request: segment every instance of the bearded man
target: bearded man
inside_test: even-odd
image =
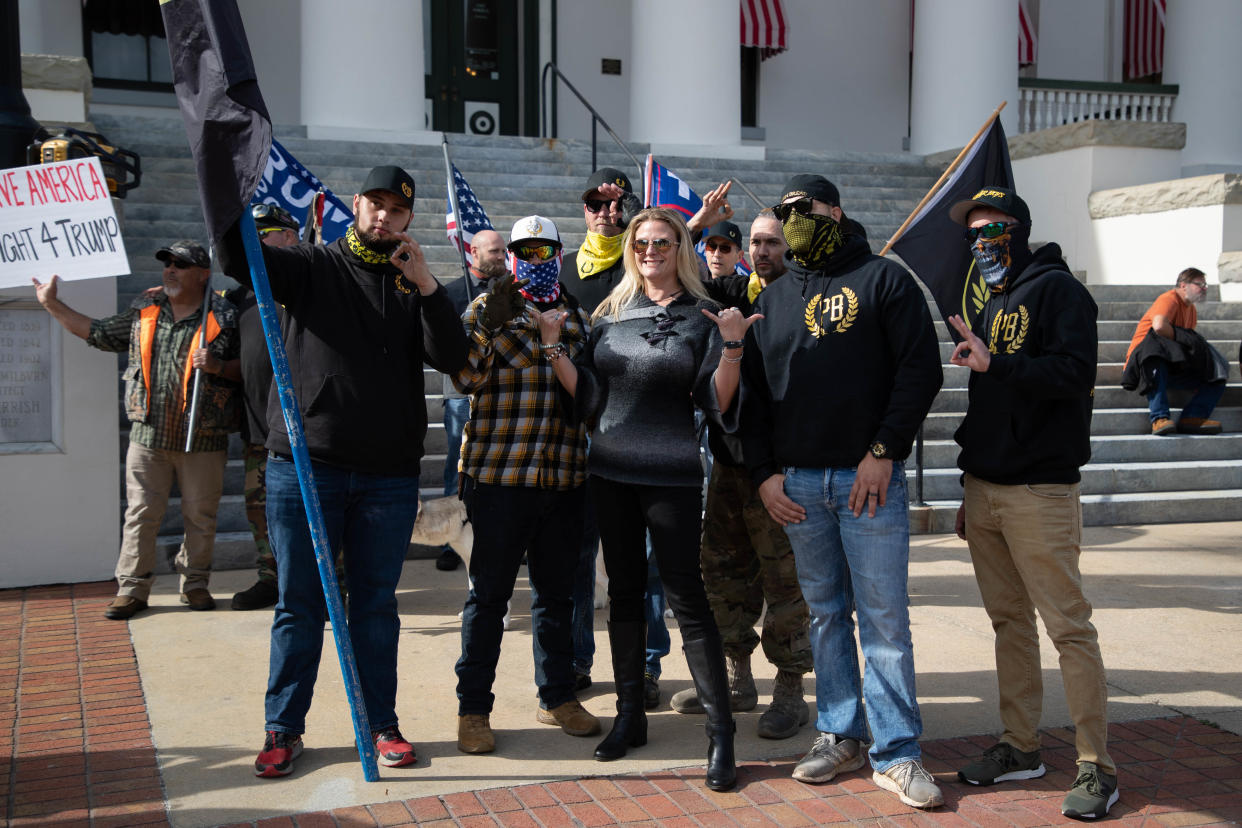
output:
[[[418,244],[406,232],[412,216],[414,180],[395,165],[373,168],[353,202],[355,222],[342,238],[326,246],[299,244],[285,248],[262,247],[274,299],[285,309],[284,339],[329,542],[334,555],[345,549],[349,601],[348,620],[366,711],[381,764],[400,767],[417,761],[413,746],[401,735],[395,710],[398,619],[395,593],[417,511],[420,463],[427,424],[422,363],[453,375],[465,364],[467,341],[444,288],[433,278]],[[289,774],[299,753],[322,649],[325,600],[282,412],[276,395],[268,403],[268,521],[279,581],[279,598],[272,623],[264,747],[255,761],[256,776],[271,778]],[[243,284],[252,284],[237,225],[224,234],[220,248],[223,270]]]

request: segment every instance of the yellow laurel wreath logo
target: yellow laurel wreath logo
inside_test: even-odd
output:
[[[818,322],[816,311],[819,306],[822,295],[817,293],[812,298],[808,304],[804,316],[804,320],[807,327],[814,337],[819,338],[823,336],[825,332],[821,327]]]
[[[1018,309],[1020,320],[1016,336],[1009,342],[1006,348],[1006,354],[1014,354],[1019,350],[1028,332],[1030,319],[1029,314],[1024,305],[1019,305]]]
[[[847,287],[843,287],[841,292],[845,295],[847,302],[847,307],[845,315],[838,324],[834,328],[835,332],[842,333],[846,331],[855,321],[857,317],[859,308],[859,303],[856,295],[854,291]]]
[[[998,310],[990,327],[988,349],[991,354],[996,354],[998,351],[995,343],[999,336],[1004,316],[1003,310]]]
[[[408,183],[403,182],[401,185],[401,189],[404,196],[408,198],[412,197],[413,191]]]

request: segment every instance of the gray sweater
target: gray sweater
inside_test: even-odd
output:
[[[684,295],[662,308],[642,294],[616,316],[602,318],[592,327],[590,347],[578,362],[579,377],[575,401],[575,413],[593,429],[587,468],[592,475],[627,484],[700,487],[704,479],[692,409],[697,406],[728,432],[736,430],[741,388],[728,413],[721,416],[713,379],[723,345],[716,324],[701,312],[702,308],[719,311],[717,303]]]

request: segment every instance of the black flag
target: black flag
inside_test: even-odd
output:
[[[212,241],[217,241],[248,205],[263,175],[271,142],[271,122],[258,85],[246,36],[235,0],[160,0],[177,98],[196,165],[203,213]]]
[[[979,190],[989,186],[1014,187],[1007,142],[998,116],[987,131],[974,145],[950,178],[924,207],[892,248],[931,291],[944,318],[958,313],[971,325],[991,294],[976,267],[968,245],[963,238],[964,228],[949,218],[949,210],[955,203],[972,198]]]

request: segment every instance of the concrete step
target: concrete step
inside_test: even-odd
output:
[[[1090,463],[1164,462],[1178,462],[1220,460],[1242,461],[1242,433],[1210,435],[1171,435],[1156,437],[1147,432],[1138,434],[1092,435]],[[955,468],[960,447],[952,440],[924,440],[924,462],[926,468]]]
[[[1092,415],[1091,432],[1093,436],[1120,435],[1149,435],[1150,422],[1146,406],[1136,394],[1136,407],[1118,408],[1095,408]],[[961,423],[964,416],[964,411],[931,413],[924,422],[923,431],[925,440],[952,440],[954,433]],[[1225,433],[1242,433],[1242,407],[1218,407],[1213,413],[1213,418],[1222,422],[1222,428]],[[1176,409],[1172,412],[1176,418],[1180,412]]]
[[[1197,460],[1193,461],[1092,463],[1083,467],[1081,484],[1083,495],[1131,494],[1218,489],[1242,489],[1242,465],[1235,460]],[[952,500],[961,498],[960,470],[956,468],[935,468],[924,471],[924,497],[928,500]],[[907,465],[907,479],[913,500],[915,490],[915,471]]]
[[[1095,406],[1108,409],[1138,407],[1146,407],[1145,397],[1117,386],[1096,386],[1094,400]],[[934,413],[964,412],[967,404],[967,389],[963,387],[943,387],[934,400],[931,410]],[[1242,386],[1229,384],[1219,405],[1227,407],[1235,407],[1242,406]],[[1188,391],[1170,390],[1170,400],[1174,408],[1180,408],[1191,397]]]

